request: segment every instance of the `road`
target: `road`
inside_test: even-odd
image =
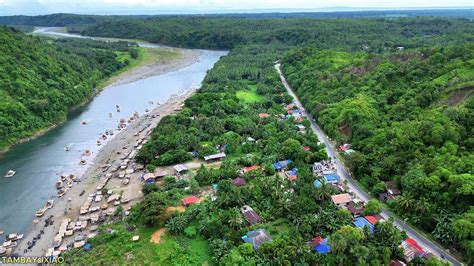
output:
[[[337,158],[334,146],[330,141],[328,137],[316,123],[310,113],[308,113],[295,94],[287,82],[282,72],[281,73],[280,63],[276,63],[275,68],[279,75],[282,83],[289,94],[294,98],[294,102],[301,111],[302,115],[310,121],[312,130],[318,137],[320,141],[324,142],[328,154],[331,158],[335,158],[335,162],[338,175],[344,180],[346,180],[349,187],[359,199],[365,202],[373,198],[363,190],[354,180],[341,162]],[[441,246],[441,245],[430,240],[420,234],[409,225],[397,218],[387,209],[383,208],[381,215],[387,220],[391,216],[394,220],[394,224],[400,229],[405,231],[409,237],[415,239],[424,250],[432,253],[439,258],[444,258],[444,260],[449,262],[454,265],[461,265],[463,264]]]

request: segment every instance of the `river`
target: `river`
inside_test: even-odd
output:
[[[159,102],[165,102],[171,95],[184,93],[190,89],[199,87],[207,72],[226,52],[204,50],[196,63],[178,70],[140,80],[127,84],[107,87],[88,104],[70,114],[67,121],[42,136],[30,141],[13,146],[0,160],[0,230],[4,230],[5,234],[0,237],[1,241],[7,233],[26,233],[31,226],[35,211],[44,205],[47,200],[56,196],[56,190],[54,184],[60,175],[66,173],[74,173],[79,176],[83,174],[100,148],[95,144],[101,133],[108,129],[115,129],[119,118],[129,117],[136,111],[142,115],[147,108],[151,110]],[[90,149],[94,155],[87,157],[87,165],[82,166],[78,165],[85,149]],[[10,168],[17,171],[16,175],[10,179],[2,177]],[[159,47],[148,43],[139,43],[147,47]],[[120,113],[115,112],[115,107],[118,103],[120,107]],[[71,145],[71,151],[64,150],[66,145]],[[72,37],[68,34],[61,34],[62,37]],[[89,122],[85,125],[81,124],[82,120]],[[154,101],[154,105],[150,104],[150,100]],[[110,118],[109,113],[114,114]]]

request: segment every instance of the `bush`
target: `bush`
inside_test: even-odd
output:
[[[197,234],[197,230],[196,226],[189,226],[185,228],[184,232],[186,236],[190,238],[194,238]]]

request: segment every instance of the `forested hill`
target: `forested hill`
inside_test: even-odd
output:
[[[472,258],[473,254],[474,169],[474,96],[474,44],[440,48],[431,48],[401,52],[384,56],[373,56],[362,53],[348,53],[331,50],[299,49],[287,55],[282,64],[287,78],[307,108],[315,117],[328,135],[340,143],[352,143],[352,148],[356,151],[346,156],[345,160],[357,179],[376,196],[387,189],[383,181],[393,180],[402,191],[402,195],[389,203],[400,214],[430,233],[442,243],[463,250],[467,258]]]
[[[0,148],[4,148],[17,140],[31,135],[37,131],[48,127],[63,120],[70,109],[85,101],[92,94],[97,83],[124,66],[127,62],[119,62],[114,52],[115,48],[97,46],[93,49],[84,46],[85,40],[77,41],[47,41],[26,35],[7,27],[0,27]],[[128,48],[126,44],[115,44],[115,46],[124,46],[123,50]]]
[[[464,43],[474,41],[474,22],[464,19],[432,18],[433,17],[417,18],[383,19],[320,19],[286,18],[268,19],[202,16],[176,16],[174,17],[164,17],[140,20],[107,21],[92,25],[85,29],[82,33],[89,36],[122,37],[142,39],[152,42],[175,46],[180,46],[194,48],[227,49],[240,45],[255,44],[297,45],[310,44],[318,48],[332,48],[337,47],[352,51],[363,50],[370,52],[388,52],[395,51],[397,47],[402,46],[406,48],[435,45],[444,45],[450,43]]]

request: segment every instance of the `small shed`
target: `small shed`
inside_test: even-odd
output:
[[[244,205],[241,209],[242,214],[246,217],[249,222],[253,225],[257,224],[261,222],[261,217],[249,206],[248,205]]]
[[[226,156],[227,155],[223,152],[219,153],[206,156],[204,156],[204,160],[206,161],[210,161],[221,160],[225,158]]]
[[[180,173],[188,171],[188,169],[185,165],[181,164],[177,164],[179,165],[176,165],[173,167],[178,174],[180,174]]]
[[[260,166],[258,165],[252,165],[252,166],[244,168],[242,170],[243,173],[246,173],[260,168]]]
[[[190,197],[187,197],[183,199],[182,198],[182,202],[184,206],[188,206],[188,205],[196,203],[198,201],[197,197],[193,196],[188,196]]]

